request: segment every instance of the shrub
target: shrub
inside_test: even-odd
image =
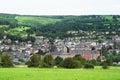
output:
[[[84,66],[84,68],[89,69],[94,69],[94,65],[89,63],[86,63]]]
[[[102,66],[103,69],[107,69],[110,68],[106,65]]]

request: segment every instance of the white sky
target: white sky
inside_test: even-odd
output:
[[[116,15],[114,14],[120,15],[120,0],[0,0],[0,13],[9,13],[16,14],[33,15]]]

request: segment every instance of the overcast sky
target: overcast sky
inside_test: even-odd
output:
[[[113,15],[117,14],[117,15],[119,14],[120,16],[120,0],[0,0],[0,13],[9,13],[16,14],[33,15]]]

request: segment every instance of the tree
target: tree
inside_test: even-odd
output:
[[[60,66],[62,64],[63,58],[58,56],[57,56],[54,61],[55,61],[55,65]]]
[[[104,46],[102,46],[101,53],[102,51],[102,56],[105,56],[106,58],[107,54],[107,48]]]
[[[40,66],[40,62],[41,60],[40,56],[36,55],[38,54],[33,54],[31,58],[30,59],[29,64],[28,62],[28,67],[39,67]]]
[[[84,58],[80,55],[76,55],[72,58],[75,60],[81,61],[80,62],[83,66],[86,62],[85,58]]]
[[[75,60],[72,58],[67,58],[65,59],[64,59],[63,63],[63,67],[66,68],[80,68],[81,67],[81,63],[77,60]]]
[[[43,59],[43,67],[50,67],[48,68],[53,67],[54,63],[54,59],[53,59],[52,55],[48,54],[46,54]]]
[[[4,55],[2,55],[1,59],[1,63],[2,67],[13,67],[13,63],[11,57],[10,59],[10,55],[6,54]]]

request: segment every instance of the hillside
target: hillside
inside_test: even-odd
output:
[[[42,25],[53,24],[59,21],[61,21],[61,19],[48,18],[42,17],[36,17],[32,16],[34,17],[30,16],[16,16],[15,18],[18,22],[19,25],[24,25],[33,27],[34,26]]]
[[[7,14],[0,14],[0,39],[2,39],[6,34],[9,37],[13,36],[12,37],[12,38],[17,37],[16,39],[19,39],[23,37],[27,39],[27,36],[30,35],[36,35],[55,38],[56,37],[65,38],[63,37],[79,36],[80,34],[79,35],[75,35],[67,34],[68,31],[77,31],[81,30],[86,31],[95,31],[99,32],[110,31],[118,31],[120,27],[120,16],[118,15],[97,15],[79,16],[35,16],[25,15]]]

